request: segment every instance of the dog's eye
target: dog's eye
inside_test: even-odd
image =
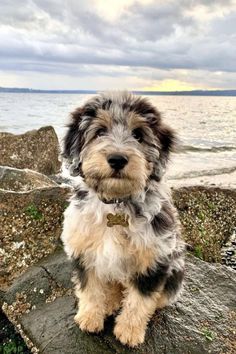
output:
[[[133,130],[132,133],[133,137],[139,142],[141,143],[143,140],[143,132],[141,128],[137,128]]]
[[[98,129],[96,133],[96,137],[100,137],[105,135],[107,132],[107,128],[103,127],[103,128]]]

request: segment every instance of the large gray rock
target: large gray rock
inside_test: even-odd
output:
[[[221,354],[225,353],[230,354],[235,353],[236,307],[236,272],[224,266],[208,264],[193,257],[188,257],[186,268],[186,277],[185,288],[181,298],[178,303],[155,314],[149,325],[145,343],[136,349],[130,349],[120,344],[112,335],[113,319],[109,318],[106,323],[104,332],[96,335],[82,333],[73,321],[73,317],[76,312],[76,303],[74,298],[71,294],[71,286],[70,279],[71,266],[67,261],[63,252],[59,252],[38,265],[33,267],[14,283],[4,296],[5,302],[3,306],[4,311],[18,329],[34,353],[56,354],[60,352],[64,354],[95,354],[129,353],[146,354],[203,354],[208,353]]]
[[[62,219],[64,210],[68,204],[67,201],[70,191],[68,187],[59,186],[54,182],[42,174],[27,170],[21,170],[3,167],[0,170],[0,268],[0,289],[4,289],[11,284],[13,280],[30,266],[43,257],[55,251],[59,244],[59,240],[62,228]]]
[[[58,160],[59,152],[59,145],[57,136],[53,127],[47,126],[48,127],[43,127],[38,130],[34,130],[18,135],[4,132],[0,133],[0,165],[13,167],[21,169],[28,168],[42,173],[48,175],[58,173],[62,163]]]

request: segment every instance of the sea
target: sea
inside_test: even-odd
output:
[[[236,97],[192,96],[155,96],[146,96],[160,111],[165,122],[175,129],[180,141],[178,151],[172,155],[171,161],[167,173],[169,179],[177,180],[190,177],[194,177],[223,174],[236,171]],[[48,125],[53,125],[57,134],[61,144],[66,130],[66,125],[69,121],[71,112],[77,107],[83,104],[92,95],[86,94],[17,93],[0,93],[0,132],[7,132],[19,134]]]

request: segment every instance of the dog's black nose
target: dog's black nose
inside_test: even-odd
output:
[[[123,168],[128,162],[128,158],[126,156],[120,155],[109,155],[107,159],[108,162],[111,167],[117,171],[123,169]]]

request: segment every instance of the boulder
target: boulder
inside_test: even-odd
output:
[[[58,158],[59,154],[59,145],[57,136],[53,127],[47,126],[48,127],[43,127],[38,130],[33,130],[19,135],[3,132],[0,133],[0,165],[14,167],[20,169],[28,168],[47,175],[58,173],[61,167],[61,163]]]
[[[187,257],[185,286],[182,296],[176,304],[158,312],[154,315],[148,327],[145,343],[134,350],[120,344],[114,337],[112,333],[114,322],[112,317],[107,319],[104,332],[97,334],[82,333],[72,320],[76,312],[76,301],[72,294],[70,280],[71,266],[62,251],[56,253],[30,269],[14,283],[4,295],[3,310],[21,334],[33,353],[58,354],[59,352],[67,354],[83,353],[90,354],[134,353],[141,354],[164,354],[168,353],[181,354],[204,354],[208,353],[221,354],[225,353],[230,354],[235,353],[236,303],[235,291],[236,285],[236,272],[227,267],[218,264],[214,265],[204,262],[192,256]]]
[[[15,278],[33,264],[43,257],[53,252],[60,243],[59,239],[61,233],[63,212],[68,204],[67,201],[71,188],[60,186],[42,174],[31,171],[2,167],[0,169],[0,233],[1,237],[0,250],[0,289],[3,289],[10,285]]]
[[[236,188],[224,188],[197,186],[190,187],[174,188],[172,191],[173,199],[178,210],[180,219],[182,226],[182,233],[185,240],[191,247],[196,256],[208,262],[222,262],[236,269],[236,261],[235,254],[223,256],[221,250],[224,245],[227,245],[230,239],[235,240],[234,236],[236,229]],[[232,248],[232,244],[228,246],[229,250]]]

